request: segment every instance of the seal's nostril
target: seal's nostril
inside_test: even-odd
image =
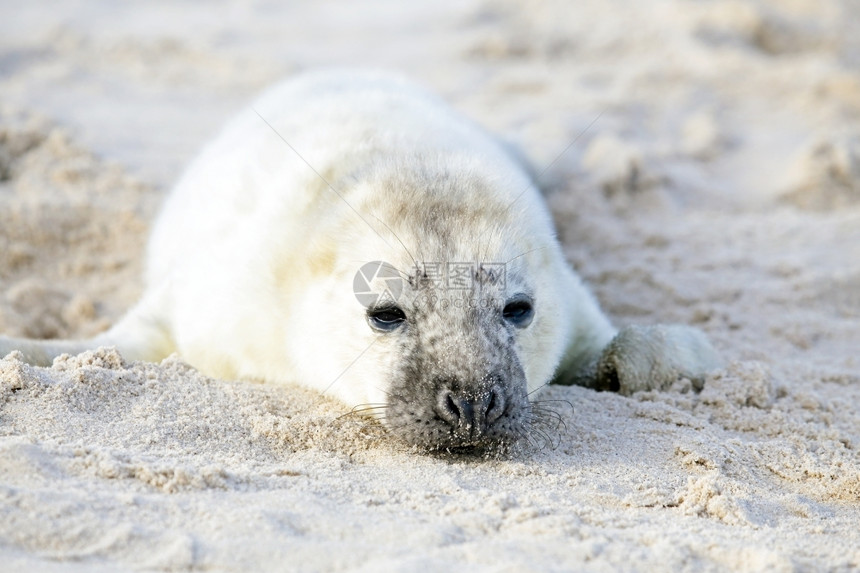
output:
[[[441,418],[455,429],[463,429],[470,431],[475,425],[476,419],[475,404],[469,397],[457,394],[449,390],[443,390],[439,396],[437,404],[437,413]],[[482,415],[483,411],[479,413]]]
[[[439,394],[436,410],[439,416],[456,431],[464,433],[473,437],[477,437],[485,433],[491,425],[504,415],[506,407],[506,401],[504,395],[499,387],[495,386],[487,391],[473,395],[456,393],[448,389],[442,390]]]
[[[505,413],[506,402],[504,396],[498,387],[493,387],[490,391],[486,404],[486,408],[483,413],[484,424],[488,427],[501,417]]]
[[[465,413],[464,411],[463,402],[459,397],[449,390],[444,390],[439,393],[436,410],[437,414],[447,423],[453,427],[456,428],[462,424],[462,419]]]
[[[461,412],[460,409],[450,393],[448,393],[445,402],[447,413],[449,413],[454,422],[458,421],[461,416]]]

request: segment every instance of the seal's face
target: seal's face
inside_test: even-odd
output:
[[[503,268],[458,263],[470,276],[459,276],[459,288],[451,288],[451,276],[431,276],[422,268],[410,276],[406,290],[396,301],[383,299],[367,308],[367,325],[380,336],[385,336],[396,349],[397,360],[391,365],[385,421],[390,430],[411,444],[434,449],[497,445],[513,442],[526,432],[530,413],[525,372],[520,361],[518,334],[531,325],[535,310],[533,296],[516,285],[506,285]],[[433,263],[434,268],[453,269],[454,265]]]
[[[480,165],[461,165],[448,156],[443,161],[419,157],[409,169],[396,165],[387,171],[373,171],[350,189],[358,210],[373,215],[363,219],[350,214],[329,235],[340,237],[336,269],[341,279],[332,281],[330,294],[300,306],[324,310],[332,317],[324,328],[307,323],[326,343],[336,336],[341,361],[331,361],[338,383],[332,388],[343,401],[382,419],[391,433],[416,446],[429,449],[493,446],[513,442],[527,434],[534,418],[528,395],[548,382],[567,344],[569,307],[565,298],[563,260],[542,203],[530,201],[522,193],[528,182],[513,175],[474,173]],[[352,284],[354,297],[345,301],[343,284]],[[309,362],[315,358],[297,354],[298,359]],[[344,306],[332,307],[330,301],[342,301]]]

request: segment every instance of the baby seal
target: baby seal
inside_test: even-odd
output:
[[[0,338],[0,356],[18,348],[31,363],[46,365],[57,355],[104,345],[116,346],[127,359],[157,361],[174,352],[206,375],[300,384],[335,396],[348,406],[377,408],[387,429],[411,444],[431,449],[509,443],[527,433],[532,417],[529,395],[551,381],[624,392],[665,387],[680,377],[699,379],[720,361],[701,331],[682,326],[631,327],[617,333],[565,260],[546,207],[528,168],[516,154],[438,99],[402,79],[378,73],[323,72],[305,75],[276,85],[230,122],[187,168],[154,224],[148,250],[144,296],[115,327],[91,340],[54,342]]]

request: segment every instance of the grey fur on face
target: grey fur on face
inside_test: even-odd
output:
[[[386,422],[392,432],[410,444],[431,449],[508,444],[517,440],[527,431],[530,412],[525,374],[520,362],[515,327],[505,323],[502,314],[505,297],[504,289],[485,281],[486,275],[479,270],[475,278],[479,289],[434,291],[425,279],[412,280],[411,300],[401,304],[407,316],[405,325],[389,336],[397,336],[397,363],[392,366]]]

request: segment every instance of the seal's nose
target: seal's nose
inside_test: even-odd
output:
[[[444,420],[454,429],[456,433],[470,439],[476,439],[483,435],[493,423],[501,417],[505,410],[505,397],[498,386],[494,386],[485,390],[473,392],[456,392],[448,388],[444,389],[439,393],[436,410],[440,417]]]

